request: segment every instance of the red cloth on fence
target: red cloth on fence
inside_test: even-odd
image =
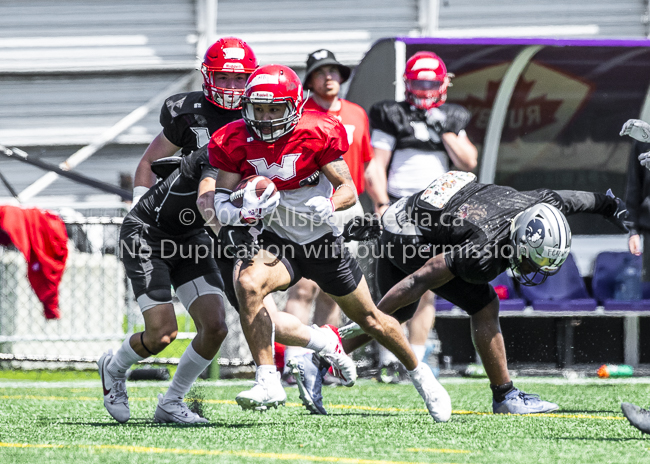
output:
[[[6,235],[0,234],[0,244],[8,245],[6,238],[18,248],[26,259],[28,267],[28,278],[34,291],[44,307],[44,316],[48,319],[58,319],[60,315],[58,304],[58,288],[63,274],[68,253],[67,246],[68,237],[65,226],[61,218],[51,213],[34,208],[25,209],[18,207],[5,205],[0,207],[0,228]]]

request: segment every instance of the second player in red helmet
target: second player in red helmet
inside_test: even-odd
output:
[[[242,327],[257,367],[255,386],[237,395],[237,401],[243,408],[262,409],[285,402],[286,398],[273,359],[274,334],[281,343],[308,347],[321,354],[331,346],[331,329],[313,328],[300,324],[294,316],[269,310],[262,300],[270,293],[290,287],[303,276],[313,280],[337,302],[347,316],[361,325],[365,331],[396,354],[409,370],[414,384],[424,399],[431,414],[437,421],[447,421],[451,413],[451,403],[448,395],[427,367],[418,362],[397,322],[376,309],[360,267],[343,246],[342,231],[331,219],[335,210],[348,209],[356,203],[356,189],[342,155],[348,150],[347,134],[342,124],[334,117],[313,112],[301,113],[302,85],[297,75],[288,67],[277,65],[261,66],[249,79],[243,99],[245,119],[228,124],[213,135],[208,148],[211,164],[220,170],[216,181],[215,210],[220,222],[219,239],[240,236],[244,246],[253,240],[244,237],[252,230],[240,220],[255,215],[263,224],[263,232],[255,231],[258,247],[249,247],[251,254],[235,261],[232,281],[239,305]],[[261,175],[272,179],[279,191],[279,199],[274,195],[250,196],[239,209],[229,202],[230,193],[242,178],[252,174]],[[317,380],[323,377],[328,367],[312,365],[304,367],[318,372],[318,376],[309,376],[315,383],[301,385],[301,398],[312,412],[324,413]],[[348,384],[352,383],[356,374],[354,367],[342,361],[345,355],[336,349],[325,353],[327,360],[338,363]]]
[[[236,110],[241,108],[241,97],[244,91],[244,86],[248,76],[256,69],[258,65],[256,57],[251,47],[242,40],[232,37],[228,37],[219,40],[207,50],[201,68],[204,82],[203,89],[206,99],[219,107],[230,110]]]
[[[424,110],[440,106],[446,101],[447,95],[447,91],[452,75],[448,74],[445,64],[435,53],[427,51],[421,51],[416,53],[407,61],[404,75],[406,94],[406,100],[414,106]]]
[[[207,421],[188,409],[183,398],[201,372],[205,370],[215,356],[227,333],[220,272],[212,256],[198,256],[194,259],[183,259],[183,252],[166,254],[162,251],[164,243],[174,243],[174,250],[211,248],[213,243],[203,225],[213,216],[216,170],[208,163],[206,146],[212,133],[229,122],[241,118],[240,99],[248,76],[257,66],[255,55],[247,44],[237,38],[222,38],[208,49],[202,67],[206,91],[185,92],[166,98],[160,113],[161,131],[146,149],[136,171],[133,207],[125,219],[121,230],[120,243],[132,243],[132,253],[122,253],[122,259],[144,319],[144,331],[128,337],[116,353],[107,352],[100,358],[99,369],[104,389],[104,404],[109,413],[121,423],[131,419],[126,386],[126,371],[137,362],[161,351],[173,341],[178,331],[172,300],[171,287],[196,323],[197,335],[182,355],[176,373],[166,394],[160,396],[155,415],[156,422],[194,423]],[[153,161],[174,155],[180,149],[183,157],[172,175],[154,185],[156,178],[151,169]]]
[[[241,118],[241,99],[248,76],[257,68],[257,59],[251,47],[241,40],[232,36],[219,39],[207,49],[201,67],[203,79],[203,91],[185,92],[168,97],[161,108],[160,119],[162,130],[147,148],[136,170],[134,181],[134,204],[155,183],[156,178],[151,169],[151,163],[156,160],[173,155],[180,150],[183,157],[207,144],[214,131],[228,123]]]

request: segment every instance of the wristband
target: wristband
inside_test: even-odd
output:
[[[230,197],[231,191],[224,189],[216,189],[215,192],[214,202],[216,219],[223,225],[243,225],[241,221],[241,208],[238,208],[230,202]]]
[[[143,186],[135,186],[133,190],[133,197],[140,197],[146,193],[149,189],[149,187]]]
[[[336,187],[335,191],[337,191],[342,187],[347,187],[351,189],[355,192],[355,196],[356,194],[356,188],[351,185],[346,183],[343,183]]]

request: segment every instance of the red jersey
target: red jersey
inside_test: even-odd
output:
[[[356,186],[358,195],[365,191],[365,180],[364,178],[365,164],[373,158],[374,154],[370,141],[368,117],[362,107],[346,100],[340,99],[341,107],[338,111],[326,110],[317,104],[313,98],[309,98],[304,106],[304,110],[315,111],[333,116],[339,120],[345,127],[350,147],[344,157],[350,171],[353,180]]]
[[[332,185],[326,177],[320,174],[321,167],[342,157],[349,147],[345,128],[336,118],[312,112],[304,112],[294,129],[275,142],[270,143],[257,140],[249,132],[244,121],[239,120],[226,125],[213,134],[208,146],[209,160],[214,167],[228,172],[239,173],[243,178],[253,175],[261,175],[272,179],[281,193],[280,205],[274,214],[264,220],[265,227],[280,236],[300,244],[308,243],[330,232],[340,236],[341,231],[329,223],[311,223],[311,209],[305,206],[305,202],[315,196],[332,197]]]

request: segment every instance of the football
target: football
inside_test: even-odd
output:
[[[242,207],[245,187],[251,182],[255,181],[257,179],[261,179],[256,186],[256,193],[259,198],[262,195],[266,189],[271,183],[274,187],[273,191],[273,195],[278,191],[277,188],[271,179],[263,176],[252,175],[243,179],[239,182],[230,196],[230,200],[233,205],[237,207]]]

